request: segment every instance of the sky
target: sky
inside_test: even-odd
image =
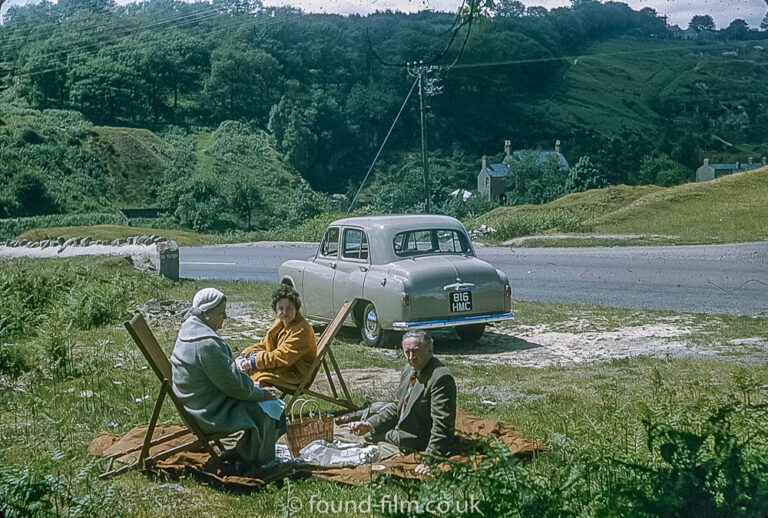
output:
[[[718,28],[725,28],[736,18],[744,19],[750,27],[757,28],[768,9],[768,0],[622,0],[636,11],[648,7],[655,9],[659,15],[667,15],[669,24],[686,28],[692,16],[699,14],[708,14],[712,16]],[[456,12],[461,4],[461,0],[262,0],[265,6],[277,6],[289,4],[306,12],[318,12],[342,14],[346,15],[356,13],[364,15],[388,9],[410,12],[428,9],[437,11]],[[569,0],[521,0],[527,6],[542,6],[549,9],[571,5]],[[4,14],[10,5],[20,5],[29,0],[1,0],[0,14]],[[128,3],[128,0],[116,0],[121,4]]]

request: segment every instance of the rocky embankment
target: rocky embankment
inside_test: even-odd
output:
[[[135,267],[142,270],[157,272],[162,271],[164,275],[173,277],[175,265],[175,275],[178,276],[178,246],[176,242],[157,235],[142,235],[110,240],[95,240],[89,237],[57,238],[38,241],[20,240],[13,239],[0,242],[0,258],[26,257],[43,258],[68,257],[80,255],[125,255],[130,256]],[[166,268],[161,268],[161,260],[166,264]],[[167,266],[171,266],[171,270],[167,270]]]
[[[155,235],[143,235],[111,240],[95,240],[90,237],[74,237],[67,239],[61,237],[36,241],[32,241],[25,239],[12,239],[0,242],[0,247],[37,249],[46,249],[50,247],[56,247],[58,253],[69,247],[108,246],[116,247],[138,245],[156,245],[157,243],[166,242],[166,238]]]

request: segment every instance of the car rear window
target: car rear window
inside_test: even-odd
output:
[[[410,257],[423,255],[446,254],[461,254],[470,253],[470,248],[468,240],[465,234],[456,230],[440,229],[427,229],[403,232],[396,234],[393,241],[395,254],[402,257]]]

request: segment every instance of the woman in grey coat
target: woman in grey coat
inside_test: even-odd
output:
[[[261,389],[245,374],[237,369],[232,352],[227,344],[217,333],[226,317],[226,298],[222,292],[213,288],[206,288],[197,292],[193,300],[191,314],[182,325],[171,357],[173,390],[189,413],[193,416],[205,432],[226,432],[244,429],[244,433],[233,450],[247,462],[262,465],[275,460],[275,443],[277,439],[277,421],[266,415],[257,402],[276,398],[273,389]]]

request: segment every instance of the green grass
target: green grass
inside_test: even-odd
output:
[[[678,235],[684,243],[718,243],[762,240],[768,238],[768,206],[765,202],[768,192],[768,167],[756,170],[722,177],[709,182],[700,182],[681,185],[648,195],[627,206],[588,222],[596,233],[636,234],[640,233]]]
[[[155,199],[149,188],[163,172],[169,163],[166,154],[170,146],[151,130],[136,128],[93,126],[94,135],[85,142],[85,147],[97,153],[107,169],[107,181],[111,184],[116,195],[115,205],[122,208],[143,207],[154,207]]]
[[[101,463],[86,452],[90,441],[105,429],[119,433],[148,422],[159,386],[116,316],[92,330],[68,325],[69,313],[57,314],[48,297],[67,297],[79,290],[91,291],[104,284],[123,294],[120,312],[153,298],[190,300],[194,292],[212,282],[173,282],[135,272],[127,262],[112,258],[75,258],[68,260],[17,260],[0,262],[7,293],[26,302],[14,302],[4,318],[25,318],[18,306],[58,317],[38,323],[37,331],[3,337],[3,341],[22,350],[28,365],[26,373],[18,377],[0,376],[0,478],[8,488],[34,487],[45,501],[59,504],[58,516],[284,516],[289,498],[300,497],[306,506],[313,496],[328,501],[360,501],[398,494],[403,499],[482,498],[498,507],[515,500],[528,515],[577,516],[636,514],[643,495],[623,491],[646,491],[647,478],[636,478],[626,464],[640,464],[656,473],[668,466],[655,448],[648,449],[645,422],[666,423],[698,434],[724,401],[737,405],[728,430],[748,454],[768,455],[768,415],[753,406],[768,403],[768,371],[763,363],[751,361],[734,349],[733,354],[682,358],[620,358],[605,362],[571,363],[540,368],[516,366],[513,353],[508,363],[489,362],[474,356],[488,352],[487,345],[520,336],[535,344],[539,334],[530,330],[541,325],[541,332],[571,333],[586,340],[591,333],[616,331],[631,326],[678,323],[691,330],[686,338],[693,346],[727,351],[732,340],[766,340],[768,319],[604,308],[595,306],[515,302],[516,319],[499,326],[511,336],[498,336],[467,348],[448,335],[438,340],[437,353],[455,374],[460,388],[459,405],[471,413],[508,420],[526,435],[546,440],[550,449],[528,461],[511,465],[505,475],[481,466],[482,481],[460,467],[450,474],[415,485],[383,478],[371,485],[347,487],[321,481],[292,481],[244,495],[215,489],[187,476],[172,480],[135,471],[106,481],[97,480]],[[403,363],[402,355],[392,350],[363,348],[356,333],[342,332],[337,338],[333,349],[343,369],[398,369]],[[216,282],[232,303],[246,303],[258,314],[269,315],[268,300],[273,284]],[[163,317],[152,324],[163,347],[170,352],[178,328]],[[54,370],[51,365],[51,341],[65,342],[68,370]],[[353,397],[387,397],[393,388],[376,384],[352,388]],[[502,476],[521,476],[511,494],[489,494]],[[756,491],[752,507],[741,515],[761,515],[768,496]],[[178,423],[172,405],[166,404],[160,417],[163,422]],[[230,342],[236,352],[250,341],[243,338]],[[225,334],[237,324],[231,320],[225,323]],[[306,508],[295,516],[312,516]],[[502,513],[488,510],[486,517]]]
[[[497,229],[498,233],[491,237],[494,243],[518,237],[556,234],[553,238],[524,239],[518,246],[622,246],[680,244],[709,244],[763,240],[768,238],[768,206],[763,202],[768,196],[768,167],[756,170],[727,176],[708,182],[696,182],[668,188],[653,186],[618,186],[570,194],[547,204],[506,207],[499,207],[467,224],[474,227],[483,222]],[[564,233],[574,236],[558,236]]]

